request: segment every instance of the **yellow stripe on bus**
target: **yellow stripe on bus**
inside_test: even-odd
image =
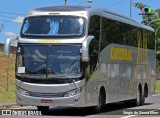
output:
[[[146,79],[150,82],[149,85],[151,84],[151,80],[149,74],[150,76],[150,66],[148,62],[148,57],[149,59],[148,54],[147,46],[148,48],[147,43],[147,34],[143,32],[145,34],[142,40],[141,41],[142,35],[142,33],[140,29],[139,29],[137,33],[138,48],[137,59],[136,63],[133,77],[131,83],[130,90],[130,94],[133,94],[134,93],[134,89],[136,85],[136,82],[138,78],[138,76],[142,70],[140,70],[140,66],[143,61],[146,65],[145,70],[146,76],[145,80]],[[142,79],[141,77],[140,79]]]

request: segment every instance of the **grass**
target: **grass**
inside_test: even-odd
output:
[[[155,88],[155,92],[156,94],[160,94],[160,80],[156,80]]]
[[[16,99],[16,97],[15,90],[10,91],[12,90],[8,91],[9,92],[5,91],[1,91],[0,98],[0,102],[4,102],[15,101]]]
[[[15,95],[15,55],[13,54],[11,54],[9,58],[4,56],[2,52],[0,52],[0,68],[1,66],[0,71],[0,102],[13,101],[15,101],[16,96]],[[8,69],[8,73],[7,71]]]

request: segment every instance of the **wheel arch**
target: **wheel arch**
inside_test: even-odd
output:
[[[102,92],[105,98],[105,104],[106,102],[106,94],[107,94],[105,85],[104,84],[100,84],[98,88],[99,88],[98,91],[98,95],[99,97],[99,93]]]
[[[100,92],[102,92],[104,96],[105,100],[105,104],[106,102],[106,90],[104,86],[102,86],[100,90]]]

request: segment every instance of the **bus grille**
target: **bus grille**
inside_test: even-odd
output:
[[[29,92],[30,94],[30,96],[34,97],[38,97],[49,98],[62,97],[64,96],[64,93],[43,93],[33,92]]]

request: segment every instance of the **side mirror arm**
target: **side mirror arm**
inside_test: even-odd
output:
[[[90,42],[94,39],[94,36],[89,36],[83,41],[82,46],[82,61],[87,62],[89,61],[89,46]]]
[[[8,57],[10,52],[10,47],[11,43],[19,38],[19,36],[17,36],[10,38],[6,39],[4,47],[4,55]]]

